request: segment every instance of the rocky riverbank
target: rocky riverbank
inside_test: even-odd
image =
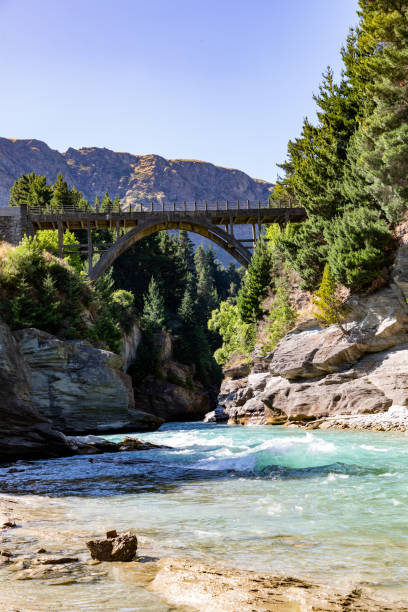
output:
[[[235,424],[282,424],[322,428],[334,427],[347,428],[366,428],[405,431],[408,427],[408,295],[408,246],[403,243],[397,254],[390,285],[368,296],[352,296],[347,303],[349,313],[345,325],[346,335],[335,325],[323,329],[314,318],[305,320],[283,338],[274,351],[262,356],[260,347],[252,362],[228,368],[218,399],[218,408],[207,416],[205,420]]]
[[[209,558],[205,562],[195,559],[165,556],[159,559],[161,546],[140,534],[138,554],[132,562],[102,562],[92,559],[86,544],[88,533],[72,534],[67,525],[56,539],[54,532],[60,519],[58,508],[51,505],[46,511],[40,499],[0,496],[0,524],[15,524],[17,527],[6,527],[0,531],[0,580],[2,584],[3,604],[10,609],[24,609],[24,599],[27,595],[27,588],[31,587],[30,602],[41,602],[42,609],[49,609],[47,591],[52,587],[69,587],[72,593],[77,593],[76,588],[86,591],[88,585],[105,583],[107,590],[123,583],[131,593],[134,586],[156,595],[162,603],[145,609],[228,612],[243,611],[309,612],[316,610],[331,612],[386,612],[391,611],[406,612],[408,608],[399,600],[380,601],[372,591],[353,584],[331,586],[289,576],[265,574],[229,567]],[[61,610],[69,609],[70,601],[61,601]],[[39,520],[44,525],[41,531],[34,529]]]

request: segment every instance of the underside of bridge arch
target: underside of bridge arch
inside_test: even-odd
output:
[[[251,257],[250,251],[241,244],[238,240],[218,226],[214,225],[203,219],[199,221],[183,217],[178,219],[159,219],[142,222],[136,227],[125,234],[113,245],[102,256],[89,274],[91,280],[97,280],[114,262],[117,258],[136,242],[159,231],[174,229],[184,230],[198,234],[209,239],[224,249],[242,265],[248,267]]]

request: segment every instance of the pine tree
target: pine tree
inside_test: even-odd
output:
[[[390,230],[378,211],[363,207],[345,212],[343,216],[336,219],[325,228],[325,235],[328,243],[327,260],[335,280],[354,291],[367,287],[379,276],[383,268],[389,264],[392,253],[392,236]]]
[[[30,194],[30,182],[29,175],[22,174],[14,183],[10,191],[9,206],[15,206],[28,205],[29,198]]]
[[[102,212],[112,212],[113,208],[113,204],[108,192],[106,192],[103,198],[101,203],[100,210]]]
[[[367,80],[364,112],[361,117],[359,130],[355,137],[353,167],[355,176],[365,178],[367,194],[379,204],[390,221],[399,221],[408,207],[408,82],[406,77],[408,69],[408,6],[405,0],[360,0],[362,26],[366,43],[371,51],[365,63],[365,73]]]
[[[196,280],[193,274],[189,271],[186,281],[186,286],[183,298],[180,307],[178,311],[178,315],[183,325],[192,327],[197,324],[197,289]]]
[[[261,236],[257,242],[252,258],[243,280],[242,285],[237,298],[237,304],[239,313],[242,320],[247,323],[251,323],[262,316],[263,312],[261,305],[262,301],[266,296],[271,280],[271,256],[266,244]]]
[[[166,321],[164,301],[159,285],[153,276],[152,277],[147,292],[144,297],[144,304],[141,322],[142,329],[149,332],[163,330]]]
[[[338,286],[331,272],[330,266],[326,264],[323,274],[322,281],[320,287],[316,293],[316,297],[313,299],[313,303],[316,307],[315,316],[320,323],[325,326],[336,324],[344,335],[348,335],[348,331],[343,326],[344,319],[347,311],[343,305],[341,300],[338,296]]]
[[[61,171],[59,172],[56,180],[54,184],[54,189],[50,205],[54,210],[64,210],[64,208],[69,208],[71,204],[71,198],[70,191],[67,184],[63,179]]]
[[[213,251],[209,252],[204,249],[203,245],[199,245],[194,256],[194,260],[197,276],[197,292],[198,310],[200,314],[200,320],[205,326],[211,314],[212,310],[218,306],[219,301],[215,284],[215,277],[214,273],[215,265],[214,255]]]

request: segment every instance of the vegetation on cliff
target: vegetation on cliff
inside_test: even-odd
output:
[[[118,352],[123,331],[127,329],[134,317],[133,296],[125,291],[105,291],[103,282],[92,286],[74,266],[78,264],[77,253],[73,257],[73,261],[59,259],[52,254],[57,232],[38,232],[35,238],[24,238],[18,248],[2,243],[0,253],[0,316],[14,329],[34,327],[56,335],[64,339],[86,338],[98,345]],[[75,238],[71,235],[71,242],[75,242]]]
[[[330,68],[324,73],[318,94],[314,96],[317,107],[317,119],[315,123],[305,118],[300,136],[289,142],[287,159],[281,166],[283,173],[271,197],[272,201],[296,202],[307,210],[308,218],[304,223],[287,227],[284,231],[271,225],[267,231],[268,246],[258,247],[237,298],[237,304],[222,304],[213,314],[208,326],[218,329],[224,343],[215,356],[223,364],[237,351],[247,356],[255,346],[261,326],[263,350],[272,350],[283,336],[294,326],[297,316],[291,293],[290,275],[293,270],[301,281],[300,288],[316,294],[314,302],[319,320],[324,324],[336,323],[341,326],[344,314],[338,289],[341,285],[352,292],[366,291],[377,286],[379,278],[392,261],[394,248],[392,233],[394,224],[401,220],[408,207],[408,88],[406,76],[408,68],[408,3],[404,0],[359,0],[359,26],[351,31],[341,52],[344,68],[337,83]],[[263,256],[264,270],[261,274],[257,261],[262,248],[269,256]],[[253,327],[251,333],[243,327],[244,323]]]

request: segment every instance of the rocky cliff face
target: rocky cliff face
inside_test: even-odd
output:
[[[0,461],[22,458],[52,457],[105,450],[112,450],[108,444],[96,439],[74,440],[63,434],[79,434],[124,430],[129,431],[144,431],[157,429],[163,421],[159,418],[135,409],[130,377],[121,371],[122,360],[115,354],[97,349],[86,343],[61,341],[47,333],[32,328],[12,333],[9,327],[0,320]]]
[[[224,168],[205,162],[193,160],[168,160],[157,155],[137,155],[114,152],[108,149],[95,147],[79,149],[70,148],[64,153],[50,149],[45,143],[37,140],[19,140],[0,138],[0,204],[6,205],[9,198],[9,191],[15,179],[24,173],[33,171],[47,176],[48,181],[53,182],[60,170],[70,186],[74,185],[91,201],[108,191],[113,196],[119,196],[125,206],[138,202],[162,199],[168,201],[201,200],[266,200],[274,186],[270,183],[255,179],[238,170]]]
[[[162,333],[157,337],[157,342],[160,349],[160,376],[148,376],[143,382],[134,389],[135,403],[138,409],[152,414],[166,421],[189,421],[202,419],[211,408],[211,394],[203,385],[194,378],[194,372],[192,367],[174,361],[173,354],[172,338],[170,333]]]
[[[256,360],[250,373],[237,369],[222,385],[218,409],[207,419],[239,424],[280,424],[298,423],[314,427],[372,427],[378,429],[405,429],[408,425],[408,317],[406,272],[403,263],[408,258],[408,246],[403,244],[398,253],[390,286],[368,297],[354,297],[348,302],[351,309],[347,326],[350,335],[344,336],[336,326],[321,328],[315,320],[306,321],[287,335],[270,355]]]

